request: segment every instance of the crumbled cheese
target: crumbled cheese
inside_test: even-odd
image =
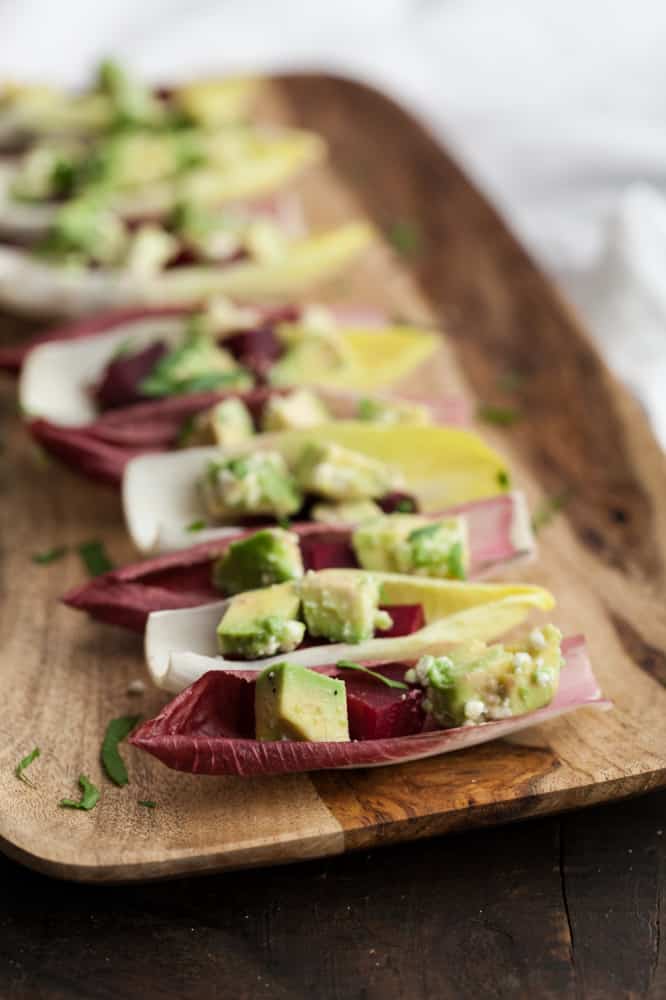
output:
[[[512,661],[512,665],[517,672],[530,669],[533,663],[532,656],[526,652],[519,652],[514,654]]]
[[[542,650],[546,648],[547,642],[541,629],[535,628],[529,633],[529,645],[534,650]]]
[[[465,702],[464,709],[465,720],[475,723],[481,721],[486,711],[486,705],[481,699],[473,698]]]
[[[543,665],[537,667],[536,676],[537,685],[544,687],[552,684],[553,678],[552,669]]]

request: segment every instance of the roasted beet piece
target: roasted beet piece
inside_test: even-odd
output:
[[[378,638],[392,638],[411,634],[426,626],[425,618],[422,606],[418,605],[390,605],[382,606],[382,610],[387,611],[390,615],[393,623],[391,627],[385,631],[378,632]]]
[[[267,326],[254,329],[240,331],[222,339],[221,346],[225,347],[241,365],[250,371],[259,379],[264,379],[283,351],[282,345],[272,326]]]
[[[415,734],[422,731],[425,718],[425,714],[421,706],[423,693],[421,689],[401,689],[389,687],[378,680],[360,672],[341,669],[338,676],[345,681],[350,734],[351,740],[375,740]],[[372,668],[378,673],[397,681],[403,681],[407,664],[395,663]]]
[[[349,532],[322,531],[316,533],[303,535],[300,540],[301,552],[306,570],[319,570],[329,568],[356,568],[358,564],[351,544]]]
[[[156,341],[137,353],[129,353],[118,357],[107,365],[102,378],[95,388],[95,396],[99,405],[103,409],[121,407],[139,402],[145,398],[140,389],[141,383],[154,369],[157,364],[168,352],[168,346],[162,341]]]
[[[390,514],[395,512],[408,513],[417,513],[419,510],[418,500],[413,495],[403,492],[396,491],[386,494],[376,501],[384,513]]]

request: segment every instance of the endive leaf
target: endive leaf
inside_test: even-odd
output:
[[[524,621],[531,609],[548,610],[555,604],[552,595],[542,588],[531,586],[492,584],[483,585],[400,577],[395,574],[373,574],[382,585],[382,600],[392,599],[401,604],[409,594],[410,602],[423,604],[428,625],[411,635],[394,638],[373,638],[357,644],[323,644],[300,649],[289,654],[289,662],[306,666],[320,666],[346,659],[358,662],[412,660],[428,652],[435,653],[449,645],[477,638],[490,641]],[[149,670],[156,684],[169,691],[179,691],[210,669],[260,669],[285,660],[285,654],[254,661],[230,660],[217,655],[215,628],[228,603],[218,602],[203,607],[153,613],[149,616],[145,639],[145,652]]]
[[[351,356],[352,370],[345,373],[332,371],[324,377],[317,377],[315,381],[326,386],[368,391],[391,385],[406,377],[429,358],[440,347],[441,339],[438,333],[405,326],[396,326],[377,330],[353,328],[345,328],[345,338]]]
[[[502,493],[498,484],[500,473],[506,472],[504,460],[473,432],[452,428],[438,427],[382,426],[350,421],[322,425],[314,431],[292,431],[258,436],[226,453],[231,457],[261,447],[279,451],[291,466],[309,442],[332,442],[384,461],[402,473],[409,492],[416,496],[423,513],[436,512],[453,505]],[[135,545],[143,552],[172,551],[192,544],[187,526],[204,515],[194,484],[209,462],[220,456],[216,448],[195,448],[175,452],[141,456],[127,463],[123,480],[123,503],[126,522]],[[228,533],[231,526],[214,527],[199,534],[201,542]]]
[[[176,88],[171,95],[171,103],[184,112],[200,125],[207,128],[216,128],[222,125],[239,121],[248,115],[262,83],[261,79],[256,77],[201,78]]]

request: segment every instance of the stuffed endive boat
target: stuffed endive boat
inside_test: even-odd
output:
[[[142,632],[150,612],[198,606],[218,601],[221,596],[302,577],[306,571],[330,568],[386,568],[433,578],[482,579],[534,554],[535,543],[524,498],[516,492],[453,507],[436,515],[385,514],[357,505],[347,512],[361,523],[310,523],[242,531],[164,556],[146,560],[104,573],[69,592],[62,600],[69,606],[86,612],[95,619]],[[315,516],[328,516],[328,508],[314,511]]]
[[[172,87],[153,89],[134,78],[115,62],[105,61],[100,66],[95,79],[89,88],[81,92],[73,92],[53,87],[9,82],[0,87],[0,145],[13,147],[22,142],[47,137],[95,137],[105,133],[132,128],[166,129],[194,125],[206,128],[216,128],[243,120],[251,110],[261,84],[260,79],[247,77],[208,78]]]
[[[238,527],[311,519],[316,506],[327,505],[327,521],[339,521],[350,504],[379,507],[386,513],[436,513],[453,505],[496,495],[507,490],[510,479],[503,459],[472,432],[453,428],[401,425],[387,427],[354,421],[324,424],[312,430],[285,431],[257,436],[227,448],[193,448],[171,453],[139,456],[127,464],[123,479],[123,505],[127,527],[135,545],[143,553],[172,551],[191,545],[193,529],[201,541],[233,533]]]
[[[478,642],[456,647],[435,645],[431,653],[423,655],[406,642],[398,663],[361,658],[306,669],[286,663],[257,673],[242,669],[210,671],[183,691],[154,719],[141,724],[129,741],[172,768],[196,774],[273,775],[327,769],[367,767],[401,763],[455,751],[503,737],[583,707],[608,708],[593,674],[583,636],[560,639],[557,631],[547,626],[516,643],[484,647]],[[548,647],[548,664],[543,654]]]
[[[158,687],[178,692],[210,670],[248,669],[262,670],[288,658],[291,664],[308,667],[321,666],[344,660],[396,661],[429,653],[435,646],[494,639],[524,621],[531,609],[549,610],[555,603],[549,592],[539,587],[517,584],[466,582],[351,569],[309,570],[302,578],[236,594],[225,601],[188,609],[154,612],[148,618],[144,647],[150,675]]]

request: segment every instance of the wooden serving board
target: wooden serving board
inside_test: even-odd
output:
[[[608,714],[585,710],[500,743],[397,767],[263,779],[194,777],[170,771],[147,755],[125,748],[132,784],[120,790],[103,778],[98,760],[101,737],[108,719],[126,713],[154,714],[166,699],[153,689],[134,699],[126,694],[129,681],[146,676],[138,637],[91,621],[57,603],[58,596],[83,577],[75,554],[44,568],[31,563],[31,553],[100,537],[117,563],[131,559],[116,495],[39,458],[19,426],[12,384],[1,385],[3,452],[0,458],[0,620],[3,709],[0,715],[0,845],[8,854],[56,877],[93,881],[145,879],[302,859],[562,810],[638,793],[666,782],[666,585],[666,474],[663,459],[639,408],[605,368],[583,330],[484,199],[420,125],[384,96],[359,84],[323,76],[294,76],[275,81],[266,97],[264,115],[321,130],[331,144],[331,166],[314,171],[301,185],[312,222],[326,224],[365,211],[383,230],[405,222],[420,242],[404,259],[381,243],[328,291],[328,297],[379,305],[393,313],[440,324],[446,332],[440,360],[412,379],[410,388],[425,393],[453,389],[472,392],[477,399],[521,407],[525,418],[506,431],[482,430],[511,460],[515,478],[536,505],[544,495],[572,491],[569,505],[540,534],[540,559],[516,577],[550,586],[560,601],[554,617],[565,632],[586,631],[597,676],[616,708]],[[102,788],[102,801],[90,814],[60,810],[58,800],[77,793],[76,778],[83,770]],[[16,780],[13,766],[37,744],[43,754],[30,770],[33,788]],[[524,378],[511,396],[497,386],[501,375],[518,371]],[[154,811],[138,806],[139,799],[156,800]]]

